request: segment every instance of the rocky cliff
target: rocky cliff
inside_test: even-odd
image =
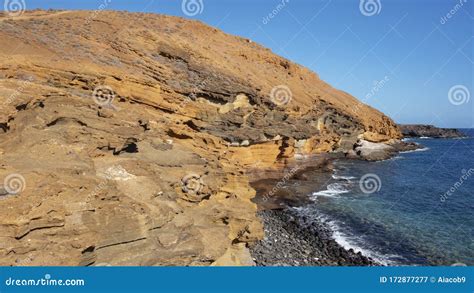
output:
[[[328,85],[307,69],[275,55],[269,50],[249,40],[232,36],[196,21],[160,15],[118,12],[32,11],[17,17],[0,16],[0,181],[4,183],[0,190],[0,265],[252,265],[247,246],[263,236],[262,227],[256,216],[256,205],[250,201],[256,192],[249,186],[248,170],[276,168],[313,154],[351,149],[358,139],[379,142],[402,137],[392,120],[376,110],[358,102],[355,98]]]
[[[462,132],[457,129],[447,128],[438,128],[432,125],[399,125],[402,132],[403,136],[408,137],[420,137],[443,138],[461,138],[466,136]]]

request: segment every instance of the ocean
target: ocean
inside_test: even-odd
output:
[[[296,209],[307,217],[314,217],[326,223],[332,230],[334,239],[347,249],[351,248],[387,265],[474,265],[474,129],[462,130],[471,137],[464,139],[410,139],[426,147],[417,151],[402,153],[392,159],[380,162],[340,161],[335,163],[335,171],[325,190],[315,191],[312,195],[313,203]]]

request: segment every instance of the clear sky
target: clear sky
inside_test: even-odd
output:
[[[39,8],[68,9],[97,9],[106,2],[106,9],[161,13],[197,19],[223,30],[228,33],[249,38],[270,48],[276,53],[313,70],[324,80],[332,85],[353,95],[387,114],[399,123],[428,123],[443,127],[474,127],[474,39],[473,35],[474,17],[473,0],[183,0],[189,2],[187,10],[182,8],[182,0],[139,0],[129,1],[117,0],[55,1],[24,0],[27,9]],[[198,9],[193,11],[193,3]]]

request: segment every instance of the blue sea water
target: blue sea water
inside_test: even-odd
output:
[[[314,203],[299,210],[308,215],[315,215],[329,225],[333,231],[333,236],[339,243],[347,248],[352,248],[386,264],[399,265],[448,265],[459,264],[474,265],[474,129],[462,130],[472,137],[464,139],[412,139],[426,148],[420,151],[402,153],[394,159],[378,162],[346,161],[336,162],[336,170],[326,189],[313,194]]]

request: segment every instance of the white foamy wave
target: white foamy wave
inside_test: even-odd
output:
[[[394,156],[396,157],[392,157],[388,159],[376,161],[373,163],[381,163],[389,161],[404,159],[402,156]]]
[[[405,151],[400,152],[401,154],[408,153],[418,152],[422,152],[430,150],[428,147],[424,147],[426,148],[417,149],[413,150]]]
[[[333,183],[328,185],[326,190],[315,192],[313,194],[314,197],[323,196],[329,197],[333,197],[340,194],[348,193],[350,191],[348,190],[347,190],[343,184],[337,183]]]
[[[431,137],[421,136],[423,137],[419,137],[419,139],[432,139],[432,137]]]
[[[351,237],[346,234],[342,232],[339,226],[335,221],[331,221],[326,218],[322,216],[318,218],[328,226],[332,233],[332,238],[342,247],[347,250],[352,249],[356,253],[360,252],[363,255],[370,258],[379,263],[386,266],[395,265],[398,263],[392,259],[400,259],[401,257],[397,255],[382,255],[368,248],[364,248],[357,244],[361,240],[360,238],[358,242],[355,237]]]
[[[333,174],[332,177],[335,180],[344,180],[349,181],[357,178],[353,176],[338,176],[340,175]]]

